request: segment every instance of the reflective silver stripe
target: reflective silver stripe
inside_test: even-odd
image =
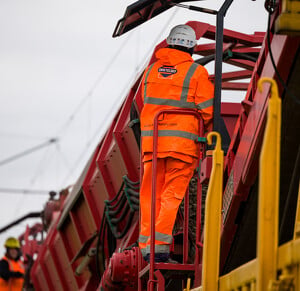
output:
[[[187,73],[183,83],[183,87],[182,89],[181,96],[180,100],[183,101],[187,102],[188,90],[189,92],[191,78],[193,75],[199,64],[193,63],[190,67]]]
[[[139,238],[139,242],[142,243],[146,243],[149,237],[150,236],[141,235],[140,233]]]
[[[147,84],[147,80],[150,72],[154,64],[154,62],[149,68],[145,76],[144,85],[144,99],[145,101],[147,97],[146,96]]]
[[[213,101],[214,99],[212,98],[208,100],[207,100],[196,105],[197,109],[202,110],[207,108],[211,106],[213,106]]]
[[[159,130],[158,132],[158,136],[161,137],[167,136],[172,137],[180,137],[188,139],[195,141],[198,139],[198,136],[199,135],[188,132],[179,130]],[[142,130],[141,135],[145,137],[146,136],[153,136],[153,130]]]
[[[155,232],[155,239],[159,241],[171,244],[173,239],[172,235],[164,234],[159,232]]]
[[[155,253],[169,253],[170,251],[170,244],[167,244],[163,245],[155,245]],[[149,244],[146,248],[146,254],[149,253],[150,253],[150,246]],[[143,252],[142,253],[143,255]]]
[[[188,102],[180,100],[168,99],[162,98],[148,97],[144,96],[144,102],[145,104],[164,105],[175,107],[192,109],[197,107],[196,106],[193,102]],[[144,91],[145,93],[145,88]]]

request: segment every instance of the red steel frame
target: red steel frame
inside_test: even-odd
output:
[[[56,223],[52,224],[48,235],[41,248],[39,256],[32,269],[32,277],[37,290],[40,282],[48,282],[47,276],[56,273],[55,278],[60,281],[54,287],[58,290],[66,290],[90,288],[100,281],[93,268],[89,275],[81,277],[75,277],[74,272],[81,259],[91,247],[95,247],[96,240],[92,241],[85,250],[84,246],[98,230],[101,224],[104,206],[104,200],[114,198],[122,181],[122,176],[127,174],[131,180],[135,181],[139,178],[140,164],[139,152],[133,133],[128,127],[130,120],[129,116],[132,103],[139,114],[143,106],[140,85],[141,77],[139,75],[103,139],[99,144],[78,182],[73,188]],[[263,33],[256,33],[252,35],[243,34],[228,30],[224,30],[224,51],[229,48],[233,51],[240,52],[257,52],[263,40]],[[249,77],[255,65],[255,62],[232,59],[225,62],[241,67],[242,70],[223,74],[223,89],[246,89],[246,83],[234,83],[230,81],[245,79]],[[188,22],[196,31],[197,37],[207,38],[211,40],[215,39],[215,26],[198,22]],[[224,118],[229,134],[235,141],[238,137],[238,133],[232,134],[233,123],[237,118],[236,111],[240,109],[233,105],[232,112],[229,104],[224,106],[226,112]],[[138,237],[138,227],[137,220],[134,220],[128,234],[122,239],[117,240],[117,248],[127,246],[135,242]],[[204,56],[214,53],[215,44],[198,45],[194,53]],[[150,63],[154,62],[157,49],[167,45],[164,40],[155,49]],[[164,279],[159,275],[159,271],[155,271],[158,279],[161,283]],[[201,243],[198,235],[199,243],[197,249],[200,254]],[[256,78],[248,87],[256,85]],[[227,161],[227,167],[232,166],[233,162]],[[224,237],[229,234],[225,226]],[[52,260],[45,260],[49,253]],[[199,266],[197,270],[199,277],[201,270]],[[230,219],[232,209],[227,215]],[[185,250],[184,256],[186,260],[187,253]],[[194,270],[194,266],[186,268]],[[200,261],[200,255],[195,258]],[[177,266],[167,266],[171,269]],[[229,152],[234,158],[233,151]],[[106,248],[107,241],[102,247]],[[240,118],[240,124],[244,121]],[[212,81],[215,76],[211,76]],[[185,243],[187,238],[185,233]]]

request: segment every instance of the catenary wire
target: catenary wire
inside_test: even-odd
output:
[[[57,142],[58,140],[55,138],[53,138],[49,140],[48,141],[31,148],[22,152],[5,159],[1,161],[0,162],[0,166],[2,166],[15,160],[23,157],[34,152],[52,144]]]
[[[118,108],[119,108],[123,102],[124,94],[124,92],[127,92],[131,85],[131,80],[136,76],[136,72],[141,70],[141,69],[145,67],[149,60],[149,58],[153,51],[153,47],[155,47],[160,38],[163,33],[167,28],[169,24],[176,14],[180,8],[176,7],[171,15],[153,42],[149,49],[144,56],[140,65],[136,71],[135,70],[126,83],[126,84],[130,84],[124,87],[119,96],[113,104],[103,120],[108,120],[109,117],[109,122],[111,122],[110,115],[113,113],[117,112],[111,109]],[[99,133],[104,126],[102,121],[101,121],[100,125],[96,130],[92,136],[87,142],[85,145],[84,149],[81,153],[78,158],[74,163],[74,164],[71,168],[71,170],[67,175],[64,180],[64,181],[70,178],[74,172],[74,170],[78,167],[82,160],[85,156],[88,151],[88,149],[91,145],[95,138],[99,136]],[[107,126],[106,122],[105,126]]]
[[[0,188],[0,193],[3,194],[21,194],[38,195],[49,195],[49,192],[51,191],[45,190],[30,189],[26,189],[8,188]]]
[[[75,108],[71,115],[70,115],[65,123],[60,129],[57,134],[57,136],[61,136],[64,131],[68,128],[75,118],[75,116],[77,113],[88,100],[92,97],[94,92],[99,85],[107,74],[108,71],[110,70],[117,59],[117,57],[131,38],[133,34],[130,34],[122,43],[119,47],[115,53],[110,59],[106,66],[102,71],[96,80],[89,89],[87,93],[81,100]]]

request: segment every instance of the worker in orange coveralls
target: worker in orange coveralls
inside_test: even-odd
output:
[[[13,237],[9,237],[5,242],[4,246],[6,247],[6,253],[4,257],[0,261],[0,291],[20,291],[23,289],[24,275],[24,268],[23,264],[20,259],[21,252],[20,251],[20,245],[19,240]]]
[[[157,61],[150,65],[145,71],[142,82],[142,95],[144,106],[140,116],[142,141],[142,148],[144,171],[140,192],[141,223],[140,227],[139,246],[145,260],[149,261],[150,253],[151,200],[152,176],[153,130],[154,118],[157,112],[166,109],[195,109],[201,114],[206,130],[211,128],[213,113],[213,101],[214,91],[212,83],[208,80],[208,71],[202,66],[194,63],[192,56],[196,41],[195,31],[189,25],[178,25],[173,28],[167,38],[168,47],[159,49],[156,53]],[[172,241],[172,232],[179,206],[184,197],[190,180],[196,167],[198,152],[196,141],[199,133],[197,118],[193,116],[164,114],[159,118],[158,133],[156,204],[155,237],[155,262],[172,262],[169,252],[169,248]]]

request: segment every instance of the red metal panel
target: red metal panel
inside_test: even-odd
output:
[[[228,132],[230,137],[232,138],[234,130],[239,114],[241,110],[241,104],[239,103],[230,103],[224,102],[222,103],[221,104],[221,115],[223,118]]]
[[[38,263],[35,270],[35,274],[36,274],[34,282],[35,284],[35,290],[40,291],[38,290],[45,291],[52,291],[46,283],[46,279],[44,275],[43,271],[40,264]]]
[[[78,290],[78,286],[74,277],[74,272],[70,264],[70,261],[66,252],[66,251],[61,235],[56,235],[54,240],[53,243],[53,248],[51,252],[53,254],[53,258],[56,266],[58,270],[62,269],[62,275],[67,285],[67,289],[64,291],[71,290],[69,291]]]
[[[110,179],[115,191],[116,194],[120,188],[123,181],[122,177],[127,173],[125,165],[121,155],[120,150],[115,141],[113,141],[111,145],[111,149],[107,154],[105,158],[105,162],[103,161],[105,163],[108,174],[109,172]]]
[[[139,150],[137,145],[135,139],[134,135],[132,131],[129,127],[130,119],[130,111],[132,104],[133,99],[135,95],[135,87],[130,92],[124,104],[116,125],[114,129],[114,136],[119,148],[127,170],[129,178],[132,180],[137,181],[139,177]]]
[[[41,257],[41,265],[45,275],[50,290],[64,291],[64,289],[60,281],[57,271],[56,267],[51,256],[50,250],[46,249],[43,260]]]
[[[65,220],[63,225],[60,230],[60,232],[67,254],[70,262],[72,260],[77,253],[81,247],[81,242],[74,223],[72,219],[72,216],[70,212],[69,215]]]
[[[103,197],[102,192],[93,191],[95,184],[97,184],[97,181],[100,177],[100,173],[96,163],[96,159],[98,155],[101,144],[97,147],[97,148],[94,153],[93,159],[90,165],[90,167],[85,178],[82,186],[82,190],[88,204],[89,204],[92,216],[97,228],[99,228],[101,223],[101,215],[103,211],[103,202],[108,196],[105,187],[103,187],[103,191],[106,195]],[[99,196],[103,198],[101,199],[99,201]]]
[[[134,102],[137,112],[140,113],[143,107],[143,103],[141,93],[142,95],[142,91],[141,88],[142,86],[139,86],[137,91],[136,92],[135,99],[134,97]]]
[[[106,163],[105,162],[108,151],[110,151],[111,146],[113,139],[113,131],[115,124],[116,120],[114,119],[105,137],[102,145],[96,159],[96,163],[98,166],[100,170],[107,191],[109,195],[109,197],[111,200],[114,196],[116,192],[112,183],[111,179],[110,174],[107,169]]]
[[[95,171],[88,185],[84,185],[83,188],[86,197],[92,197],[95,203],[94,205],[98,214],[98,220],[96,220],[97,225],[98,229],[100,226],[102,214],[104,210],[104,205],[103,201],[108,199],[109,197],[108,193],[103,180],[103,177],[100,172],[96,164],[93,167]]]
[[[61,284],[63,290],[67,290],[68,285],[66,280],[66,276],[64,275],[64,271],[63,267],[59,261],[58,256],[58,255],[54,246],[55,245],[55,241],[59,240],[59,234],[56,230],[55,234],[51,240],[50,240],[48,248],[51,255],[52,261],[53,259],[54,269],[56,270],[60,280]]]
[[[72,219],[75,224],[77,232],[78,233],[81,240],[81,243],[83,243],[87,240],[95,233],[97,229],[89,206],[86,201],[84,196],[83,193],[81,193],[74,206],[71,211]]]

